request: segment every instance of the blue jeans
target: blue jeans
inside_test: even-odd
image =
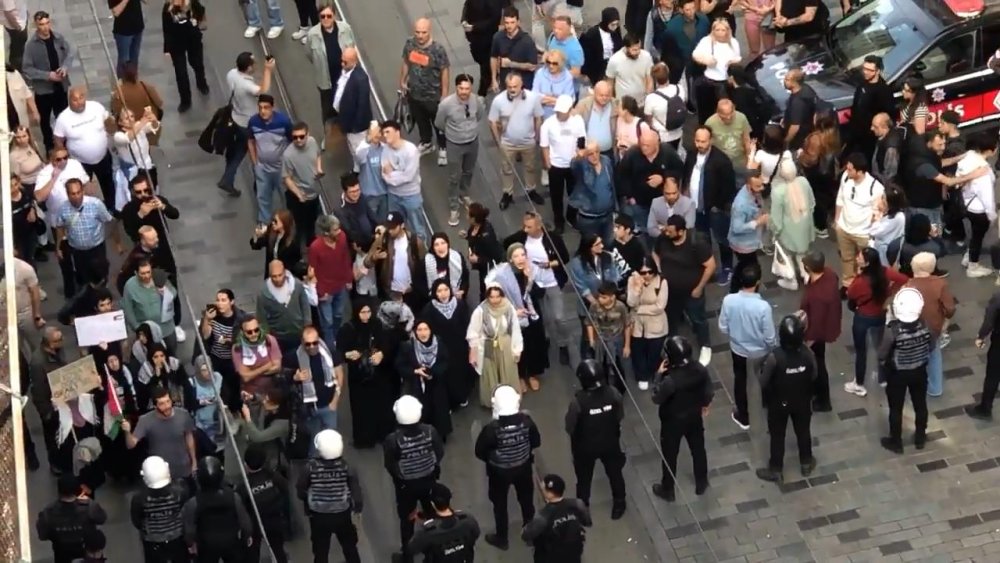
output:
[[[257,222],[265,225],[269,223],[274,211],[274,200],[275,196],[281,196],[283,190],[282,177],[282,173],[280,169],[272,171],[265,170],[260,166],[254,166],[254,173],[256,184],[258,213],[257,214]]]
[[[730,214],[714,209],[707,212],[696,211],[696,226],[698,231],[704,234],[708,237],[714,238],[719,249],[720,265],[720,269],[731,270],[733,266],[733,254],[728,241],[728,234],[730,226]]]
[[[368,209],[372,212],[378,221],[384,221],[388,212],[388,196],[384,194],[379,196],[363,196]]]
[[[324,341],[332,351],[335,347],[335,338],[337,331],[341,325],[343,320],[343,312],[348,299],[349,292],[345,287],[324,300],[320,299],[318,304],[318,308],[320,320],[320,329]]]
[[[126,63],[132,62],[138,67],[142,38],[142,32],[134,35],[127,35],[113,34],[114,40],[116,45],[117,53],[116,73],[119,78],[122,77]]]
[[[707,320],[706,304],[704,293],[700,297],[696,298],[687,293],[686,295],[678,294],[672,294],[668,300],[666,313],[668,317],[669,336],[676,336],[685,316],[691,324],[699,347],[705,347],[710,346],[710,335]]]
[[[265,0],[270,27],[279,27],[284,25],[281,13],[281,4],[279,0]],[[247,22],[250,27],[262,27],[258,0],[249,0],[246,5]]]
[[[427,230],[423,215],[423,201],[421,195],[402,196],[391,194],[389,196],[389,211],[397,211],[403,213],[405,218],[405,223],[408,229],[419,237],[425,245],[430,243],[430,234]]]
[[[626,203],[622,206],[621,211],[632,218],[635,224],[636,230],[641,233],[646,231],[650,209],[636,204],[630,204]],[[608,244],[605,240],[606,246]]]
[[[314,444],[314,438],[320,431],[328,429],[337,430],[338,414],[336,410],[332,410],[327,406],[317,407],[306,421],[306,425],[310,436],[309,443],[309,456],[313,457],[316,452]]]
[[[236,134],[232,144],[227,148],[225,155],[225,169],[219,184],[227,186],[234,186],[235,177],[240,165],[248,152],[247,145],[249,134],[248,129],[244,127],[235,126]]]
[[[609,213],[599,218],[587,217],[578,213],[576,223],[576,227],[579,231],[581,237],[591,234],[599,235],[606,246],[610,245],[613,241],[613,225],[612,214]]]
[[[855,383],[860,386],[864,386],[867,367],[868,335],[871,331],[875,332],[874,342],[876,349],[883,338],[885,323],[885,318],[884,314],[874,317],[859,314],[855,314],[852,323],[852,334],[855,351]]]
[[[942,351],[940,347],[940,341],[936,341],[931,351],[926,368],[928,377],[927,394],[935,397],[940,396],[943,392],[943,364]]]

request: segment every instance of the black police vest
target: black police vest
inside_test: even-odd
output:
[[[774,350],[775,366],[766,395],[771,405],[780,406],[792,409],[803,409],[809,406],[813,395],[813,385],[814,367],[808,360],[805,347],[792,353],[780,348]]]
[[[143,520],[142,525],[142,532],[143,540],[148,542],[161,543],[172,541],[181,537],[183,533],[183,523],[182,519],[183,499],[179,485],[172,484],[162,489],[156,490],[148,489],[142,507]]]
[[[311,459],[308,464],[309,478],[309,486],[306,498],[307,507],[314,512],[327,514],[344,512],[351,509],[352,499],[349,483],[349,473],[347,464],[343,459],[329,460]]]
[[[491,422],[495,427],[497,447],[488,455],[489,464],[495,468],[502,469],[515,469],[523,466],[531,461],[530,429],[525,416],[518,415],[513,417],[503,417],[508,420],[499,420]]]
[[[222,550],[230,549],[239,544],[239,536],[238,515],[236,505],[236,494],[231,490],[227,488],[220,490],[199,492],[196,496],[197,510],[196,514],[197,538],[199,547]]]
[[[569,558],[578,557],[582,552],[585,540],[585,530],[580,518],[580,514],[576,507],[564,501],[550,503],[542,509],[546,514],[549,524],[548,529],[539,536],[534,543],[536,548],[536,555],[540,553],[545,555],[550,561],[559,561],[563,558]]]
[[[572,440],[572,448],[579,453],[596,455],[615,450],[619,447],[620,425],[617,419],[611,394],[606,386],[594,391],[580,390],[575,397],[580,407],[580,413]]]
[[[260,471],[248,474],[250,497],[244,496],[247,502],[245,504],[249,505],[251,499],[256,506],[265,525],[283,520],[286,512],[287,495],[282,492],[269,472]],[[254,518],[253,518],[255,527],[259,526]]]
[[[667,375],[673,379],[675,390],[674,394],[659,407],[659,418],[684,418],[692,416],[701,416],[701,408],[706,405],[706,398],[705,389],[707,382],[710,378],[706,369],[699,364],[691,364],[671,369]]]
[[[433,438],[430,427],[426,425],[420,425],[418,435],[406,435],[401,429],[395,433],[395,441],[399,454],[399,458],[397,464],[399,477],[405,481],[411,481],[429,478],[435,473],[439,461],[433,447]]]
[[[455,512],[451,518],[437,518],[423,523],[424,532],[430,537],[430,547],[424,553],[424,563],[474,563],[474,554],[475,540],[473,520],[466,514]]]
[[[88,505],[80,502],[60,502],[55,505],[46,508],[47,516],[52,532],[51,538],[54,543],[65,548],[82,550],[84,534],[90,525]]]

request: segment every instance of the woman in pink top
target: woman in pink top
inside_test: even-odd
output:
[[[641,119],[642,114],[637,102],[632,96],[623,96],[621,100],[620,112],[617,118],[616,129],[616,146],[619,160],[629,148],[638,144],[639,136],[641,130],[651,130],[650,125]]]
[[[775,5],[774,0],[739,0],[744,11],[745,25],[745,32],[747,37],[749,49],[748,60],[753,60],[761,51],[761,45],[763,42],[763,50],[774,48],[776,36],[773,27],[773,21]],[[767,26],[761,24],[766,22]]]

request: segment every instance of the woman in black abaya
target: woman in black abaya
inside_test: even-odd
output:
[[[447,374],[446,383],[451,411],[467,406],[476,379],[475,374],[468,362],[461,361],[469,356],[469,346],[465,336],[470,318],[470,311],[465,301],[456,298],[448,282],[439,278],[432,286],[431,294],[432,300],[423,310],[421,317],[428,322],[432,330],[453,360]]]
[[[408,342],[404,342],[396,359],[396,369],[402,379],[402,391],[419,399],[423,405],[422,422],[433,426],[445,441],[452,430],[447,383],[449,367],[448,351],[439,338],[435,336],[429,323],[423,320],[415,322],[413,334]]]
[[[137,422],[139,412],[135,388],[131,371],[121,361],[119,353],[112,351],[106,353],[103,366],[106,372],[101,374],[106,387],[108,375],[111,378],[122,416],[134,427]],[[127,448],[123,431],[119,430],[113,440],[100,433],[102,440],[104,466],[111,477],[119,482],[133,480],[139,476],[139,452]],[[94,393],[99,413],[108,408],[106,391]]]
[[[373,300],[357,299],[354,305],[354,312],[351,320],[340,328],[337,337],[337,348],[342,351],[347,365],[348,389],[351,409],[353,442],[356,448],[370,448],[381,442],[394,428],[394,419],[392,408],[395,396],[391,370],[391,363],[385,357],[387,335],[374,310]]]

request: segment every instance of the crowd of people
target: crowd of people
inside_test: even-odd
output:
[[[790,95],[783,119],[769,123],[743,63],[775,44],[777,32],[792,41],[826,29],[830,15],[822,2],[767,2],[629,1],[624,19],[612,6],[586,31],[576,2],[536,1],[530,19],[552,32],[544,38],[523,30],[519,8],[499,0],[466,0],[460,20],[480,75],[452,74],[447,47],[435,40],[430,19],[417,19],[403,49],[399,73],[404,112],[374,121],[369,78],[360,64],[353,31],[330,3],[296,0],[301,25],[291,38],[306,45],[324,120],[317,130],[283,112],[271,94],[277,61],[242,52],[225,78],[232,115],[219,190],[238,198],[237,171],[249,156],[258,215],[249,248],[264,251],[264,274],[253,303],[238,303],[233,290],[221,287],[194,320],[185,318],[170,231],[183,213],[164,195],[151,152],[160,134],[164,100],[154,86],[138,78],[144,18],[137,0],[111,0],[118,81],[108,108],[71,81],[76,49],[41,10],[30,15],[20,0],[19,17],[7,17],[12,40],[24,36],[7,68],[15,285],[23,383],[41,420],[48,465],[57,478],[59,499],[38,515],[38,537],[52,542],[56,561],[102,561],[104,513],[95,498],[107,478],[139,487],[129,506],[148,561],[255,561],[268,550],[285,562],[284,544],[296,531],[292,494],[305,503],[315,561],[327,561],[335,534],[348,562],[360,561],[355,516],[364,509],[361,478],[345,457],[345,442],[358,449],[381,446],[395,489],[401,543],[393,561],[471,561],[480,530],[476,517],[452,508],[452,492],[439,480],[454,413],[474,402],[492,415],[475,442],[475,456],[485,464],[496,528],[483,541],[503,551],[509,548],[508,488],[514,487],[535,561],[579,561],[583,552],[594,466],[599,459],[610,476],[613,520],[626,512],[623,394],[658,404],[663,473],[652,494],[673,502],[681,438],[691,447],[697,495],[709,488],[703,422],[713,398],[707,288],[713,283],[726,289],[717,321],[732,354],[733,423],[746,432],[752,421],[747,386],[756,380],[762,389],[771,444],[769,462],[756,473],[767,482],[783,480],[784,434],[791,419],[804,477],[816,468],[810,433],[811,415],[832,410],[826,350],[841,339],[844,300],[851,315],[855,368],[843,391],[861,397],[881,384],[890,404],[886,450],[903,453],[901,410],[908,391],[916,414],[913,445],[926,447],[927,398],[944,394],[942,356],[956,303],[938,258],[959,252],[968,278],[994,275],[983,262],[985,236],[995,219],[995,134],[963,135],[958,114],[946,110],[928,127],[928,95],[919,76],[906,78],[898,105],[874,55],[864,59],[849,121],[844,127],[795,68],[783,78]],[[541,388],[556,363],[574,368],[581,382],[565,422],[577,481],[574,500],[558,474],[542,478],[545,507],[535,512],[533,454],[543,439],[520,400]],[[196,0],[168,0],[162,10],[164,49],[174,64],[180,113],[191,108],[189,65],[200,93],[207,96],[202,39],[207,10]],[[522,194],[530,203],[517,231],[501,237],[470,189],[485,130],[499,146],[502,213]],[[60,324],[121,310],[129,338],[69,351]],[[424,219],[421,159],[429,153],[448,173],[449,231],[432,232]],[[335,171],[343,195],[330,211],[321,202],[326,133],[334,126],[344,132],[354,168]],[[55,400],[46,374],[91,355],[102,385],[69,401]],[[55,253],[66,303],[53,320],[41,315],[42,291],[34,268]],[[764,253],[783,291],[801,292],[800,307],[778,321],[761,292]],[[989,420],[1000,377],[991,344],[981,402],[967,414]],[[975,344],[984,347],[995,326],[1000,296],[993,296]],[[284,26],[278,2],[267,0],[268,39],[278,39]],[[246,38],[261,32],[260,6],[248,2]],[[840,269],[815,244],[835,237]],[[350,437],[339,432],[344,394],[350,403]],[[740,11],[750,52],[744,55],[734,33]],[[186,358],[184,321],[194,325],[194,354]],[[111,273],[108,242],[125,258],[120,271]],[[25,432],[28,467],[40,467],[30,433]],[[877,349],[877,368],[869,379],[868,345]],[[547,186],[553,223],[542,219]],[[579,236],[572,254],[564,236]],[[404,138],[412,121],[417,142]]]

